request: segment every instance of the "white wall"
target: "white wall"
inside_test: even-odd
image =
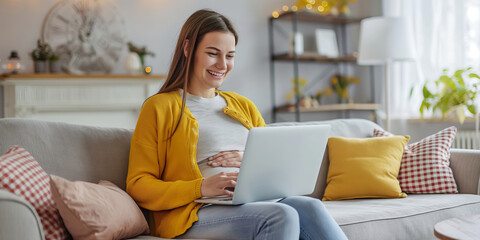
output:
[[[271,115],[269,62],[268,27],[268,20],[273,10],[278,10],[284,5],[292,5],[296,0],[230,0],[226,1],[216,0],[183,0],[179,1],[155,0],[114,0],[125,22],[128,40],[139,45],[144,45],[157,54],[155,57],[147,57],[146,62],[153,67],[153,72],[159,74],[165,74],[168,70],[172,54],[181,26],[189,15],[198,9],[207,8],[220,12],[232,20],[239,34],[239,42],[237,49],[235,68],[223,85],[222,89],[235,91],[248,97],[254,101],[268,123]],[[36,46],[36,41],[40,36],[43,21],[49,11],[58,0],[0,0],[0,53],[1,65],[8,57],[11,50],[17,50],[21,58],[26,64],[26,72],[33,73],[33,64],[28,54]],[[353,16],[370,16],[381,15],[381,0],[359,0],[351,6]],[[113,73],[124,73],[123,58]],[[290,87],[290,82],[286,81],[279,85],[287,92]],[[284,97],[283,93],[276,98],[281,101]],[[291,71],[284,73],[293,76]],[[123,55],[127,53],[126,47]],[[313,75],[319,75],[316,71]]]

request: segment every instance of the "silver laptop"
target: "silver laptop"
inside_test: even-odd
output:
[[[313,192],[323,158],[328,139],[330,135],[330,125],[303,125],[301,126],[286,126],[253,128],[249,132],[242,162],[233,197],[224,197],[203,198],[195,200],[194,202],[229,205],[235,205],[258,201],[275,200],[290,196],[309,194]]]

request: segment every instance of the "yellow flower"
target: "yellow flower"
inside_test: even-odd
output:
[[[329,88],[325,90],[325,95],[331,95],[332,93],[332,89]]]
[[[333,84],[337,84],[338,82],[338,77],[335,76],[331,78],[331,83]]]
[[[290,101],[293,97],[293,95],[291,92],[287,93],[286,98],[286,99]]]
[[[347,91],[345,91],[342,93],[342,97],[346,99],[350,98],[349,97],[349,95]]]
[[[307,84],[308,80],[305,78],[298,78],[299,85],[302,86]],[[295,84],[295,78],[292,78],[291,81],[292,84]]]

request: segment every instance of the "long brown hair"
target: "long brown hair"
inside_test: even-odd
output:
[[[206,33],[217,31],[226,32],[231,32],[235,38],[235,46],[238,42],[238,36],[231,22],[224,16],[214,11],[203,9],[197,11],[190,16],[184,24],[179,35],[169,72],[165,82],[158,92],[159,93],[164,93],[183,89],[184,93],[182,99],[182,107],[180,117],[171,136],[176,132],[184,113],[185,107],[188,84],[191,78],[193,70],[193,61],[198,44]],[[188,52],[186,57],[184,53],[184,48],[187,40],[188,40],[187,45]]]

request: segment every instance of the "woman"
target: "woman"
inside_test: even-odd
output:
[[[220,206],[212,205],[204,206],[193,201],[198,198],[233,194],[232,190],[235,186],[248,132],[253,127],[264,127],[265,123],[255,105],[245,97],[232,92],[217,91],[234,65],[235,46],[238,40],[237,34],[229,20],[216,12],[205,10],[200,10],[191,15],[182,28],[177,44],[170,70],[165,83],[157,94],[146,100],[143,107],[131,142],[130,159],[127,181],[127,191],[142,207],[150,210],[151,233],[157,236],[168,238],[247,239],[343,239],[347,238],[319,200],[306,197],[288,197],[276,203],[250,203],[238,206]]]

